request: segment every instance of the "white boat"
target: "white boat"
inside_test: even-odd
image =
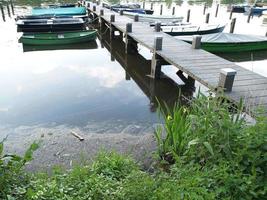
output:
[[[182,16],[174,16],[158,15],[141,14],[138,14],[130,12],[123,12],[123,15],[125,15],[131,18],[134,18],[135,15],[138,15],[139,17],[139,21],[143,22],[156,23],[154,22],[168,23],[172,22],[173,23],[182,22],[183,18]]]

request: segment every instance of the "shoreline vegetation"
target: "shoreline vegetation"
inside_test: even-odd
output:
[[[55,199],[73,200],[104,199],[131,199],[135,200],[156,199],[162,200],[166,199],[192,199],[196,200],[207,199],[267,199],[267,117],[257,117],[255,124],[251,125],[246,124],[242,114],[242,101],[238,107],[233,109],[230,104],[222,100],[222,96],[208,97],[200,94],[192,101],[190,107],[175,105],[172,110],[163,105],[159,110],[160,115],[165,121],[164,126],[159,126],[155,131],[155,136],[157,143],[154,160],[149,170],[143,170],[138,163],[129,156],[121,155],[116,152],[100,152],[91,164],[85,163],[74,166],[71,170],[66,170],[55,167],[51,175],[44,172],[29,173],[24,170],[25,164],[32,160],[34,152],[38,147],[38,143],[33,143],[22,157],[13,154],[9,155],[4,154],[4,140],[0,144],[0,199],[10,200]]]

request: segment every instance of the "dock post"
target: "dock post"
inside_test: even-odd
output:
[[[143,2],[143,9],[145,9],[145,0]]]
[[[87,8],[90,8],[90,2],[87,3]]]
[[[96,10],[96,6],[94,4],[93,9],[94,13]]]
[[[98,1],[95,3],[99,6],[100,5],[100,1]]]
[[[163,38],[160,36],[156,36],[154,39],[154,50],[153,57],[151,63],[151,74],[152,78],[157,79],[159,79],[161,74],[161,60],[160,56],[155,52],[158,51],[162,50],[162,44]]]
[[[139,20],[139,15],[137,13],[134,17],[134,22],[138,22]]]
[[[132,33],[132,23],[127,23],[126,26],[126,30],[125,45],[125,54],[127,54],[136,53],[137,51],[137,44],[128,34],[128,33]]]
[[[121,15],[123,15],[123,10],[120,10],[119,13]]]
[[[250,23],[250,20],[253,15],[254,11],[253,8],[251,8],[248,15],[247,23]]]
[[[216,9],[215,16],[217,19],[218,14],[219,4],[217,4]]]
[[[204,16],[206,13],[206,3],[204,3],[203,14]]]
[[[131,33],[132,31],[132,23],[127,23],[126,26],[126,33]]]
[[[208,13],[207,12],[206,17],[205,23],[207,23],[208,25],[209,21],[210,13]]]
[[[162,23],[158,22],[156,23],[154,28],[155,32],[160,32],[161,30],[161,24]]]
[[[175,5],[172,10],[172,15],[175,15]]]
[[[14,1],[10,0],[11,10],[13,15],[15,15],[13,2]]]
[[[193,37],[192,46],[193,49],[200,49],[201,47],[201,40],[202,36],[198,35],[194,35]]]
[[[231,6],[231,9],[229,19],[232,19],[233,10],[233,6]]]
[[[191,13],[190,8],[187,12],[187,18],[186,22],[189,22],[190,20],[190,11]]]
[[[114,37],[114,28],[112,24],[112,22],[115,22],[115,15],[113,14],[111,15],[110,16],[110,39],[111,41]]]
[[[234,33],[234,30],[236,22],[236,18],[233,18],[230,25],[230,33]]]
[[[7,1],[6,5],[9,18],[10,16],[11,18],[10,6],[9,8],[9,3]]]
[[[104,16],[104,10],[102,9],[100,9],[100,16]]]
[[[115,22],[115,16],[116,15],[112,14],[110,16],[110,22]]]
[[[160,15],[162,15],[163,7],[163,5],[161,3],[160,10]]]
[[[232,90],[233,85],[236,73],[237,73],[236,70],[235,70],[231,68],[223,68],[225,69],[221,69],[220,73],[219,82],[218,86],[223,88],[225,92],[231,92]]]
[[[151,3],[150,9],[153,10],[153,3]]]
[[[5,22],[6,21],[5,16],[4,10],[2,4],[0,4],[0,7],[3,21]]]

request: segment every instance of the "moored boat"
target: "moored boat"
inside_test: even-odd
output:
[[[63,16],[79,16],[86,15],[86,8],[84,7],[67,7],[63,8],[38,8],[32,9],[32,14],[33,16],[40,15],[46,15]]]
[[[17,26],[17,31],[20,32],[52,32],[65,31],[80,30],[85,29],[85,21],[79,18],[52,18],[50,19],[35,19],[19,20],[16,22]]]
[[[72,31],[68,32],[46,33],[24,33],[19,40],[19,42],[20,42],[27,45],[60,45],[73,44],[86,42],[91,41],[96,39],[97,31],[95,30],[85,30],[81,31]]]
[[[142,14],[138,14],[139,18],[139,21],[153,23],[157,22],[166,23],[175,23],[182,22],[183,18],[182,16],[174,16],[158,15],[154,15]],[[133,17],[137,14],[136,13],[128,12],[123,12],[123,14],[131,18],[135,18]]]
[[[201,48],[210,52],[216,53],[235,52],[255,51],[258,50],[267,50],[267,37],[262,36],[246,35],[241,34],[221,33],[217,33],[213,34],[203,35],[201,41]],[[178,38],[189,43],[192,43],[193,36],[179,36],[181,37],[176,37]]]
[[[185,24],[178,24],[174,26],[173,25],[169,26],[161,26],[161,30],[166,33],[173,36],[190,35],[201,35],[214,33],[218,33],[223,31],[225,27],[225,25],[215,24],[214,25],[210,24],[197,25]]]
[[[141,14],[147,14],[151,15],[155,12],[153,10],[147,9],[142,9],[140,5],[135,3],[119,4],[117,4],[111,5],[103,3],[104,7],[108,8],[116,12],[120,12],[120,11],[136,13]]]
[[[249,5],[245,4],[240,4],[238,5],[230,5],[227,7],[227,11],[230,12],[239,13],[243,13],[247,10],[244,8],[249,7],[251,7]]]
[[[254,15],[262,15],[265,10],[266,12],[267,8],[267,7],[245,7],[245,14],[249,14],[251,10],[251,14]]]

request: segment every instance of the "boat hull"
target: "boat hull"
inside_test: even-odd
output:
[[[201,44],[201,48],[207,51],[214,53],[224,53],[239,52],[252,51],[263,50],[267,50],[267,41],[263,42],[252,42],[239,44],[235,43],[215,43],[217,44],[211,43],[203,43]]]
[[[98,31],[95,30],[91,31],[82,31],[70,32],[54,33],[26,34],[25,34],[21,37],[19,41],[25,45],[60,45],[73,44],[86,42],[91,41],[96,39],[97,32]]]
[[[204,30],[192,31],[181,31],[177,32],[173,31],[166,31],[162,30],[166,33],[172,36],[178,36],[193,35],[200,35],[209,34],[222,32],[224,30],[225,26],[222,26],[220,27],[208,30]]]

